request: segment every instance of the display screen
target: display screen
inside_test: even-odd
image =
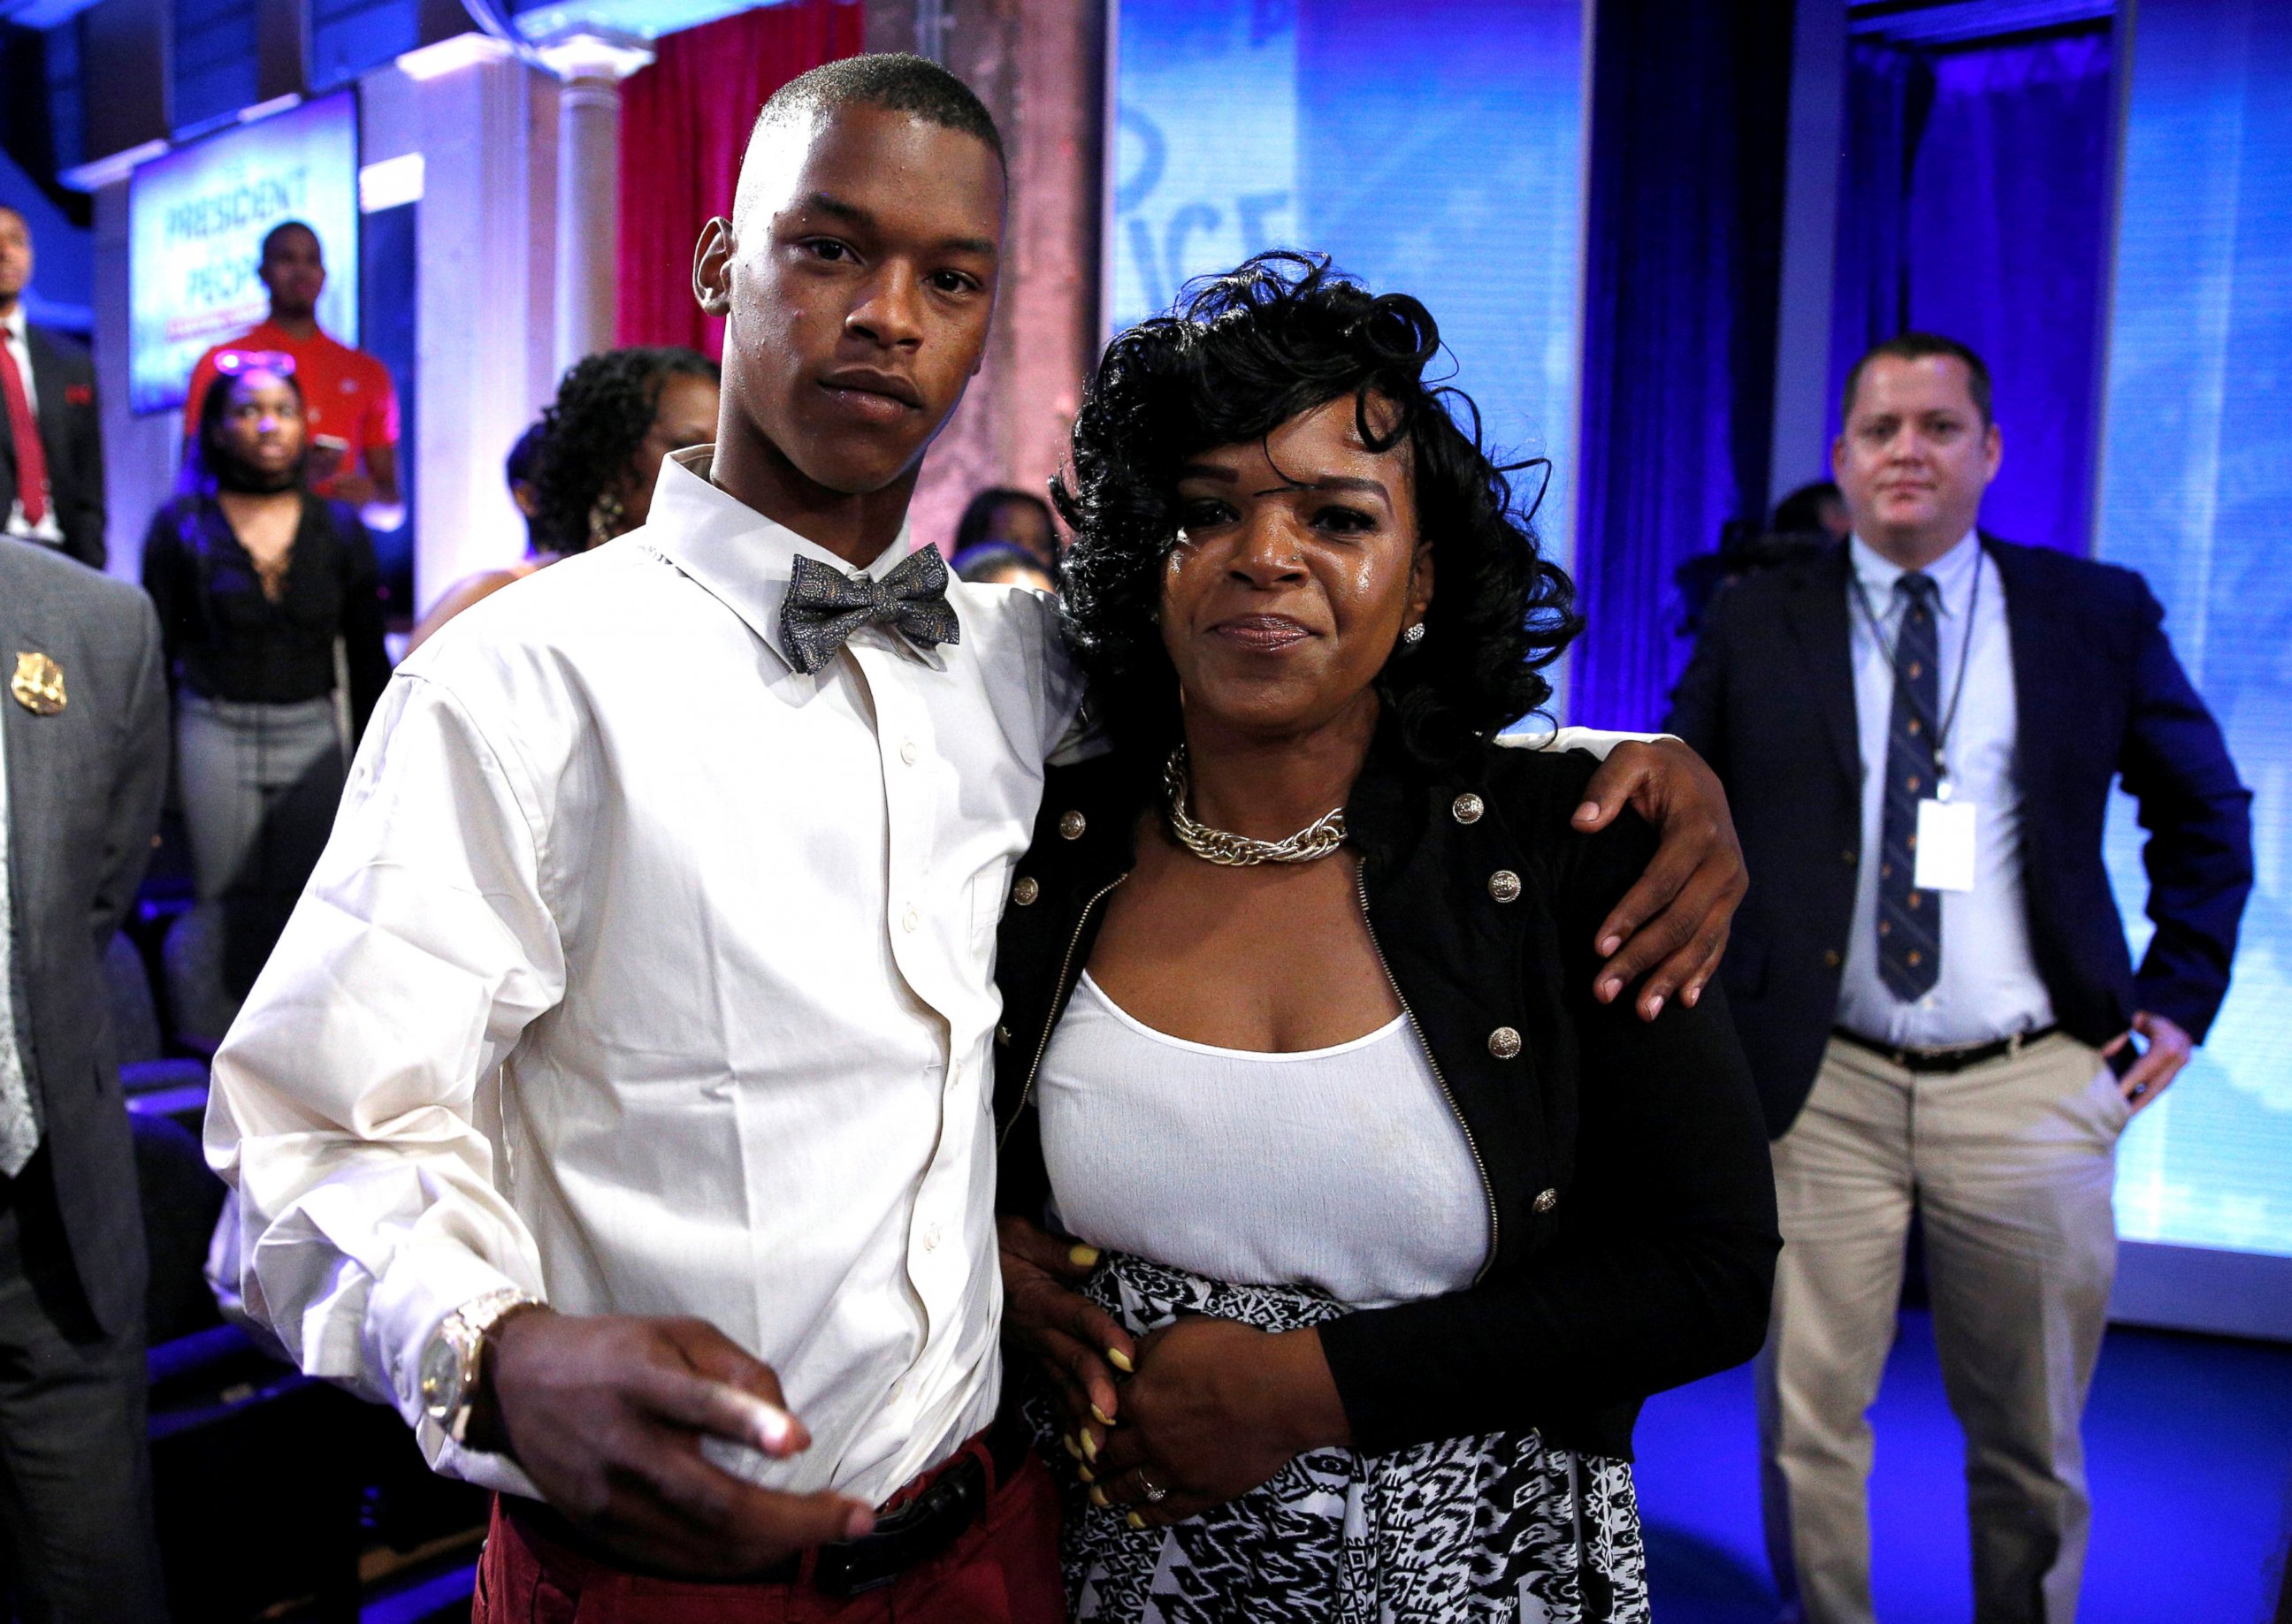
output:
[[[2120,1146],[2116,1207],[2126,1239],[2292,1256],[2292,570],[2287,570],[2286,517],[2292,507],[2292,9],[2264,0],[2142,0],[2132,63],[2109,374],[2098,556],[2138,569],[2163,604],[2173,647],[2222,726],[2242,781],[2252,789],[2257,883],[2245,917],[2231,991],[2209,1039],[2183,1078],[2129,1128]],[[2133,803],[2117,797],[2108,848],[2120,904],[2143,948],[2148,887]]]
[[[347,345],[359,343],[358,156],[356,99],[345,92],[221,133],[137,168],[131,181],[129,210],[131,305],[130,406],[139,414],[182,406],[190,374],[203,351],[262,321],[268,311],[268,296],[256,273],[262,237],[274,227],[291,219],[310,224],[322,245],[328,277],[316,312],[320,327]]]
[[[1477,401],[1491,443],[1515,455],[1549,455],[1558,465],[1536,521],[1548,549],[1566,559],[1579,338],[1586,58],[1582,0],[1425,0],[1403,7],[1376,0],[1125,0],[1119,8],[1107,317],[1116,331],[1170,305],[1188,278],[1229,269],[1251,253],[1275,247],[1323,251],[1376,292],[1408,292],[1429,307],[1456,365],[1454,381]],[[1532,470],[1519,478],[1531,497],[1544,477]]]

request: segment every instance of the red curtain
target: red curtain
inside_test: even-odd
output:
[[[720,356],[722,323],[702,316],[691,294],[690,272],[698,232],[709,217],[730,213],[739,165],[755,115],[766,97],[811,68],[863,51],[864,6],[860,0],[785,0],[659,39],[655,63],[630,77],[622,87],[616,336],[620,344],[681,344]]]

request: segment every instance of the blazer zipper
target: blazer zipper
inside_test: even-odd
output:
[[[1492,1183],[1473,1132],[1445,1078],[1431,1042],[1392,971],[1370,920],[1365,872],[1357,872],[1357,892],[1364,924],[1384,976],[1415,1033],[1434,1078],[1464,1136],[1480,1177],[1487,1209],[1489,1228],[1489,1247],[1473,1283],[1480,1284],[1492,1266],[1498,1251],[1499,1214]]]
[[[1003,1126],[997,1139],[998,1151],[1007,1141],[1008,1136],[1023,1113],[1058,1022],[1056,1017],[1069,993],[1075,957],[1090,917],[1098,904],[1129,876],[1126,872],[1118,876],[1092,895],[1079,915],[1064,957],[1043,1029],[1020,1097],[1007,1122]]]

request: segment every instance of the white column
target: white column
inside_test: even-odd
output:
[[[538,54],[560,78],[556,174],[554,357],[557,372],[614,343],[617,231],[619,82],[654,59],[650,47],[632,37],[585,29],[542,42]]]
[[[546,398],[541,381],[550,352],[555,267],[548,219],[553,209],[553,83],[483,36],[466,35],[402,58],[398,67],[367,75],[361,85],[367,157],[419,151],[424,161],[424,191],[419,204],[416,365],[419,382],[414,598],[417,615],[472,573],[515,561],[525,551],[526,527],[504,488],[502,460]]]

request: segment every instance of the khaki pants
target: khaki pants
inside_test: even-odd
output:
[[[1914,1209],[1921,1218],[1934,1329],[1947,1394],[1965,1434],[1978,1624],[2073,1621],[2090,1518],[2079,1422],[2100,1347],[2116,1258],[2111,1192],[2115,1145],[2129,1109],[2094,1049],[2059,1033],[1962,1073],[1913,1073],[1873,1053],[1833,1039],[1803,1113],[1772,1150],[1784,1249],[1778,1267],[1770,1336],[1759,1361],[1763,1505],[1771,1560],[1785,1596],[1809,1624],[1870,1624],[1868,1489],[1874,1439],[1868,1418],[1894,1335],[1908,1229]]]

